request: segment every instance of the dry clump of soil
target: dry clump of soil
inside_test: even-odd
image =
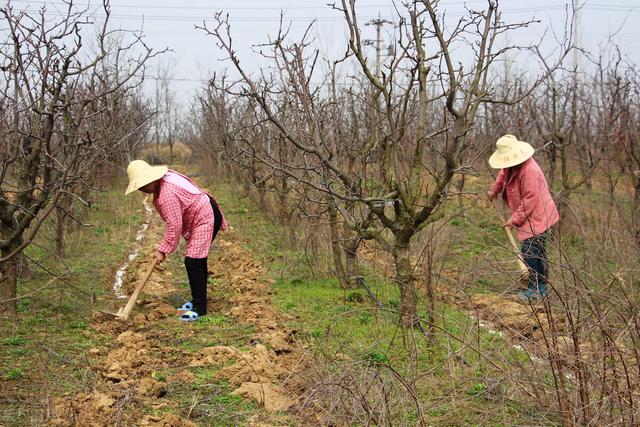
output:
[[[234,361],[218,371],[217,377],[228,380],[230,385],[234,387],[233,395],[239,396],[250,399],[259,403],[270,413],[287,410],[296,403],[290,392],[280,385],[281,380],[288,376],[289,372],[277,363],[277,356],[262,344],[258,344],[248,352],[241,352],[233,347],[223,346],[209,347],[202,350],[200,356],[192,359],[189,366],[225,365],[230,361]]]
[[[191,360],[190,366],[217,365],[224,365],[217,374],[218,378],[225,379],[235,388],[232,394],[253,400],[263,406],[268,413],[285,411],[297,403],[296,388],[300,386],[296,372],[296,367],[300,367],[303,362],[303,352],[294,339],[294,331],[284,329],[281,325],[285,317],[273,309],[271,300],[273,292],[270,284],[265,278],[266,274],[263,268],[242,248],[233,239],[233,234],[227,233],[228,238],[222,239],[219,243],[221,256],[216,260],[214,276],[231,284],[231,294],[229,298],[232,307],[227,314],[243,323],[254,325],[256,330],[250,341],[255,345],[246,351],[227,346],[208,347],[202,350],[200,355]]]
[[[121,423],[154,426],[196,426],[188,420],[183,420],[172,414],[155,417],[145,416],[136,409],[142,406],[155,408],[170,407],[177,407],[176,403],[164,399],[173,379],[166,382],[155,380],[152,376],[153,372],[172,365],[175,360],[186,356],[179,350],[165,346],[163,338],[153,331],[152,326],[153,321],[146,319],[151,313],[155,319],[166,317],[169,313],[165,305],[156,304],[148,314],[135,316],[122,332],[122,321],[98,316],[94,317],[92,324],[104,334],[112,337],[111,344],[108,348],[93,348],[88,351],[93,371],[97,374],[97,380],[91,393],[81,393],[70,399],[58,399],[53,405],[54,425],[99,426],[112,425]],[[175,309],[171,309],[171,315],[175,315]]]
[[[493,327],[506,333],[510,339],[523,347],[533,356],[552,359],[568,367],[574,367],[580,362],[593,362],[598,360],[598,356],[612,350],[611,345],[599,340],[582,337],[577,349],[573,339],[568,332],[569,328],[565,317],[562,313],[555,310],[552,302],[545,303],[540,301],[530,304],[516,301],[514,296],[507,296],[492,294],[476,294],[471,297],[471,307],[479,318],[487,322]],[[615,350],[620,357],[624,357],[631,361],[636,360],[631,350],[625,344],[622,336],[615,340]],[[549,324],[552,318],[553,325]]]
[[[250,338],[252,345],[249,350],[226,346],[207,347],[198,353],[187,352],[169,344],[176,337],[155,327],[157,322],[177,315],[175,308],[162,300],[177,291],[173,283],[173,272],[161,266],[154,271],[145,287],[128,323],[96,311],[89,326],[96,332],[110,338],[111,346],[90,349],[88,353],[97,381],[93,390],[70,397],[53,399],[50,405],[50,425],[63,426],[99,426],[120,424],[150,426],[196,426],[193,422],[177,415],[180,406],[167,395],[172,384],[184,384],[194,381],[194,374],[188,369],[197,366],[223,366],[217,374],[218,378],[227,380],[234,389],[232,394],[255,401],[265,408],[265,413],[256,415],[248,425],[271,425],[282,420],[281,414],[270,414],[287,410],[297,403],[296,389],[301,383],[295,381],[295,367],[300,365],[303,353],[295,341],[294,332],[283,329],[281,323],[283,319],[271,306],[272,284],[265,280],[265,272],[236,241],[232,232],[221,233],[216,241],[218,258],[210,268],[219,282],[231,284],[228,299],[232,306],[228,313],[239,322],[254,325],[256,331]],[[132,270],[123,283],[123,291],[129,294],[148,267],[148,259],[141,259],[132,265]],[[183,367],[163,381],[154,380],[152,372],[175,366]],[[148,232],[153,236],[147,240],[155,243],[160,237],[162,225],[154,219]],[[161,409],[173,407],[172,413],[159,416],[144,414],[142,407]],[[145,253],[151,253],[152,245],[148,243]],[[189,338],[182,333],[181,338]]]
[[[465,309],[492,329],[505,333],[512,342],[522,346],[534,356],[543,357],[548,357],[550,345],[554,348],[554,357],[560,358],[565,365],[572,366],[577,362],[575,345],[571,337],[562,333],[567,327],[565,316],[555,311],[552,303],[546,306],[543,302],[525,303],[517,299],[515,295],[493,294],[473,294],[470,299],[466,296],[443,284],[438,284],[434,292],[440,299]],[[382,274],[386,277],[393,278],[393,260],[387,253],[373,243],[368,242],[359,252],[361,259],[371,265],[378,274]],[[597,352],[598,343],[584,342],[579,345],[579,352],[582,358],[588,360]],[[626,348],[623,342],[617,342],[616,346],[618,350],[624,353]],[[423,288],[421,278],[417,277],[417,288]],[[550,315],[554,323],[552,329],[549,320]],[[453,278],[451,282],[457,281]]]
[[[81,393],[77,395],[72,399],[68,399],[56,398],[51,402],[53,417],[48,423],[48,425],[55,426],[81,425],[86,426],[92,426],[107,425],[110,419],[114,417],[116,409],[116,399],[101,392],[95,391],[91,393]]]
[[[471,299],[472,306],[479,311],[482,319],[493,323],[499,325],[500,329],[507,331],[512,337],[523,339],[531,339],[535,341],[543,338],[542,336],[543,330],[548,330],[548,321],[544,305],[542,304],[527,305],[505,296],[494,294],[474,294]]]

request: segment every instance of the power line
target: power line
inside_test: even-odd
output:
[[[211,16],[182,16],[131,14],[112,14],[109,16],[113,19],[131,20],[191,22],[206,20],[211,18]],[[322,17],[312,16],[284,16],[282,19],[286,22],[298,20],[306,21],[331,22],[343,21],[345,17],[339,16],[326,16]],[[239,17],[229,16],[229,22],[279,22],[281,17]],[[620,12],[639,12],[639,9],[629,8],[611,9],[611,7],[597,6],[585,6],[585,9],[595,10],[599,11],[606,10]],[[503,9],[501,13],[532,13],[541,12],[538,7],[527,7],[529,8],[507,9]],[[551,5],[544,8],[544,12],[567,9],[565,5]],[[359,19],[363,21],[377,19],[381,17],[377,16],[360,16]],[[105,14],[89,13],[85,16],[96,18],[104,18]],[[447,17],[461,17],[466,15],[466,13],[449,13]],[[52,16],[66,16],[65,14],[58,12],[46,12]],[[396,19],[398,16],[383,16],[382,19]]]
[[[203,78],[197,79],[198,78],[193,78],[171,77],[162,77],[145,75],[143,79],[152,80],[165,80],[169,81],[190,82],[208,82],[212,79]]]
[[[128,20],[161,21],[176,22],[197,22],[209,19],[212,16],[160,15],[132,14],[117,14],[110,14],[111,19]],[[588,3],[581,7],[585,10],[634,13],[640,12],[640,8],[627,5],[617,4]],[[506,9],[501,9],[501,13],[533,13],[567,9],[567,4],[556,4],[543,7],[535,6]],[[285,22],[298,21],[339,22],[345,19],[341,16],[286,16],[282,18]],[[278,16],[263,17],[229,16],[229,22],[278,22],[282,19]],[[209,10],[213,12],[215,8],[208,7],[152,6],[142,6],[147,9],[158,9]],[[282,8],[272,7],[257,7],[253,8],[234,6],[223,10],[283,10]],[[47,5],[68,5],[58,2],[35,1],[25,0],[12,0],[13,2],[28,3],[35,3]],[[359,20],[390,19],[397,19],[397,16],[360,16]],[[445,4],[484,3],[485,0],[471,0],[469,1],[452,1]],[[47,11],[47,15],[62,17],[67,16],[61,11]],[[105,14],[94,12],[85,15],[94,18],[104,18]],[[111,8],[142,8],[137,5],[116,5]],[[319,9],[319,7],[295,6],[286,9]],[[468,13],[447,13],[447,17],[462,17]],[[370,8],[382,6],[374,5],[362,5]],[[75,5],[83,8],[90,5],[89,4]]]
[[[221,7],[217,9],[230,10],[298,10],[329,9],[327,4],[315,6],[288,6],[284,7],[270,6],[258,6],[254,7],[244,6],[239,6]],[[110,6],[113,8],[160,9],[183,10],[215,10],[215,7],[207,6],[178,6],[148,5],[119,4]],[[12,0],[12,3],[18,3],[37,4],[59,6],[69,6],[65,3],[52,1],[16,0]],[[441,3],[444,5],[457,5],[473,3],[486,3],[486,0],[452,0]],[[393,4],[358,5],[358,9],[365,8],[379,8],[393,7]],[[74,5],[81,8],[96,6],[86,3],[79,3]]]
[[[176,82],[186,82],[207,83],[211,82],[213,78],[194,78],[172,77],[165,77],[151,76],[145,75],[144,78],[146,80],[162,80]],[[341,81],[343,82],[337,81],[335,84],[342,87],[349,87],[357,84],[357,82]],[[310,84],[318,86],[327,83],[325,82],[311,81]]]
[[[285,10],[312,10],[317,9],[330,10],[327,4],[315,6],[288,6],[284,7],[272,6],[254,6],[256,7],[244,6],[215,7],[207,6],[173,6],[157,5],[111,4],[112,9],[126,8],[158,10],[162,9],[167,10],[272,10],[276,11]],[[637,11],[639,6],[626,4],[590,3],[586,3],[581,8],[597,10],[626,11]],[[68,7],[67,3],[56,1],[32,0],[11,0],[12,3],[19,3],[47,5]],[[474,4],[485,4],[487,0],[449,0],[440,3],[441,6]],[[358,5],[358,9],[373,8],[377,9],[393,7],[393,4],[365,4],[363,5]],[[542,6],[523,8],[535,11],[547,11],[549,7],[556,8],[560,7],[565,8],[567,4],[559,5]],[[77,3],[73,5],[79,8],[86,8],[96,6],[89,3]]]

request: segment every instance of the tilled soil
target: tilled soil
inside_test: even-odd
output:
[[[440,282],[434,291],[436,298],[459,307],[478,320],[487,329],[501,333],[509,339],[512,344],[525,349],[532,357],[547,358],[551,349],[553,356],[567,366],[573,366],[576,362],[576,351],[572,339],[566,332],[567,328],[566,319],[562,311],[557,310],[552,292],[546,304],[540,300],[530,303],[520,301],[515,294],[480,293],[471,295],[466,295]],[[361,259],[373,267],[375,271],[391,279],[394,277],[393,262],[391,257],[374,244],[368,243],[358,252]],[[579,351],[582,358],[589,359],[590,355],[597,351],[598,345],[590,342],[582,342]],[[421,278],[416,277],[416,286],[419,290],[424,288]],[[619,349],[625,350],[624,343],[617,343]],[[548,321],[553,318],[553,329]]]
[[[218,381],[226,380],[232,389],[232,394],[258,403],[264,410],[258,410],[247,425],[270,425],[293,421],[286,412],[298,402],[296,397],[302,385],[295,374],[302,364],[304,353],[295,340],[294,333],[282,327],[283,318],[271,307],[272,290],[263,269],[237,241],[232,230],[219,234],[208,266],[216,281],[226,288],[226,306],[232,307],[224,314],[241,323],[253,326],[247,345],[240,348],[229,346],[211,346],[195,352],[182,349],[179,343],[195,333],[188,325],[175,325],[181,332],[166,326],[167,322],[179,322],[176,308],[167,302],[167,298],[179,291],[174,283],[176,273],[162,265],[153,272],[127,323],[96,311],[90,323],[93,332],[107,338],[109,345],[89,349],[88,354],[97,379],[93,390],[77,394],[71,398],[55,398],[50,403],[50,426],[97,426],[120,425],[163,426],[195,426],[188,408],[181,407],[172,390],[177,386],[191,383],[194,379],[193,368],[205,366],[222,367],[216,374]],[[140,257],[133,265],[123,284],[123,291],[129,295],[148,267],[149,258]],[[163,230],[162,224],[156,216],[151,224],[142,253],[151,253]],[[220,303],[209,299],[209,313],[216,313]],[[158,378],[153,374],[162,370],[174,373],[166,378]]]

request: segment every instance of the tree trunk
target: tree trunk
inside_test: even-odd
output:
[[[396,241],[394,249],[394,256],[396,272],[396,280],[398,284],[400,292],[399,320],[400,326],[406,329],[414,328],[418,325],[417,310],[416,306],[417,302],[415,284],[409,253],[409,239],[405,239],[396,237]]]
[[[634,238],[636,250],[640,252],[640,179],[636,179],[635,185],[635,189],[633,211]]]
[[[257,194],[259,207],[264,211],[270,211],[268,204],[266,187],[267,183],[262,180],[259,175],[259,171],[255,161],[252,159],[250,169],[250,178],[251,182],[249,188],[249,193],[253,187]]]
[[[289,199],[288,195],[290,191],[287,179],[284,175],[279,180],[275,180],[274,185],[276,189],[276,193],[278,201],[276,206],[274,208],[277,212],[278,217],[280,218],[283,224],[290,224],[291,219],[293,215],[293,211],[289,203]],[[295,230],[292,226],[290,230]]]
[[[328,209],[331,244],[333,258],[336,275],[337,276],[342,289],[348,289],[350,286],[343,266],[342,253],[342,246],[340,243],[340,238],[337,220],[337,210],[331,196],[328,196]]]
[[[548,159],[549,164],[548,183],[549,187],[553,189],[555,185],[556,172],[557,160],[557,147],[554,142],[549,146]]]
[[[435,337],[435,306],[434,283],[433,271],[434,265],[435,248],[433,246],[433,237],[431,236],[428,242],[428,246],[426,249],[426,271],[424,272],[425,280],[425,290],[427,301],[427,307],[428,311],[427,318],[428,325],[427,326],[427,333],[430,344],[433,344]]]
[[[264,211],[270,211],[267,196],[267,190],[265,186],[266,185],[257,186],[257,182],[253,184],[258,194],[258,201],[260,208]]]
[[[243,197],[248,198],[252,197],[251,196],[251,185],[252,181],[250,177],[250,171],[246,171],[246,173],[242,175],[248,176],[247,177],[247,178],[242,180],[243,193]]]
[[[458,202],[460,211],[460,215],[464,218],[466,217],[465,212],[464,201],[464,197],[462,193],[464,189],[465,183],[466,174],[462,173],[461,175],[460,173],[459,179],[456,186],[456,189],[459,194],[458,195]]]
[[[66,215],[63,209],[57,208],[56,211],[56,222],[55,245],[55,251],[56,255],[60,258],[64,258],[64,226]]]
[[[402,330],[402,335],[404,347],[407,352],[407,368],[410,377],[416,376],[417,358],[417,346],[415,336],[415,328],[420,326],[417,315],[417,298],[414,278],[410,258],[410,237],[406,238],[402,235],[397,236],[393,250],[396,272],[396,280],[398,284],[400,292],[399,317],[399,324]]]
[[[17,283],[18,269],[17,262],[19,258],[17,255],[7,261],[0,263],[0,313],[10,314],[15,313],[16,309]],[[16,249],[18,245],[11,245],[9,248],[3,249],[0,253],[3,258],[9,255]]]
[[[24,279],[32,279],[33,275],[28,262],[23,252],[16,256],[17,260],[16,261],[18,277]]]
[[[357,254],[357,250],[359,246],[360,242],[359,238],[355,237],[344,241],[343,245],[345,257],[345,262],[347,282],[347,287],[352,289],[359,287],[356,281],[359,274],[359,270]]]

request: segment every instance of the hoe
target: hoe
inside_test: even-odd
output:
[[[157,260],[155,256],[152,262],[140,283],[137,285],[124,308],[120,308],[117,313],[113,313],[101,310],[96,310],[101,313],[122,320],[127,321],[138,297],[141,291],[147,282],[150,276],[157,264]]]
[[[516,254],[517,262],[520,273],[520,282],[525,283],[528,281],[529,270],[523,259],[522,255],[513,235],[512,231],[508,228],[504,228],[505,231],[511,246]],[[503,214],[498,207],[498,215],[500,220],[503,225],[506,221]]]

